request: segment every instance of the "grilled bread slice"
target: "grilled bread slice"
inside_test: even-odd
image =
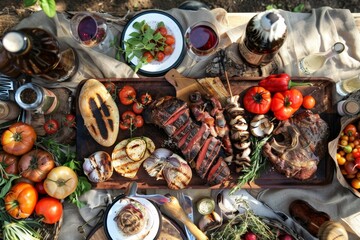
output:
[[[117,105],[108,91],[102,83],[95,79],[88,79],[82,87],[79,97],[79,109],[82,116],[84,120],[84,123],[88,130],[90,134],[96,142],[103,146],[107,147],[112,146],[115,142],[117,138],[119,129],[119,111]]]
[[[130,138],[123,140],[116,145],[112,153],[112,165],[115,171],[124,177],[129,178],[134,178],[136,175],[141,165],[146,158],[148,158],[155,149],[155,144],[150,138],[146,137],[137,137],[133,138]]]

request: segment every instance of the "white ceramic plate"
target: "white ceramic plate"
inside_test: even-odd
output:
[[[184,36],[182,28],[178,21],[174,17],[167,13],[162,11],[154,10],[148,10],[140,13],[133,17],[126,25],[122,33],[121,40],[121,46],[123,50],[125,46],[124,46],[123,42],[129,39],[131,33],[138,31],[132,26],[136,22],[140,22],[144,20],[149,24],[152,29],[156,29],[158,23],[163,22],[168,31],[168,35],[169,34],[175,37],[175,43],[173,52],[170,56],[166,56],[162,62],[152,61],[151,63],[145,64],[139,69],[139,73],[148,76],[160,76],[166,74],[166,72],[176,67],[180,64],[183,59],[185,55],[185,47]],[[138,64],[139,59],[134,57],[129,64],[135,66]]]
[[[156,239],[160,231],[161,227],[161,221],[160,214],[159,210],[155,206],[155,205],[146,199],[137,197],[126,197],[122,195],[117,198],[114,201],[111,205],[107,210],[105,214],[104,221],[104,228],[105,232],[109,239],[116,240],[151,240]],[[130,237],[124,235],[121,231],[117,225],[116,221],[114,220],[118,214],[122,209],[124,207],[128,204],[130,199],[137,201],[144,206],[147,210],[148,216],[149,216],[148,221],[144,228],[138,233]]]

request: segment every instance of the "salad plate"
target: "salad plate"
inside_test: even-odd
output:
[[[134,28],[134,23],[145,21],[153,30],[157,29],[159,23],[163,23],[167,30],[168,34],[175,38],[175,42],[173,45],[173,51],[171,55],[165,56],[164,60],[160,61],[155,60],[141,66],[138,71],[141,75],[148,76],[161,76],[167,73],[171,69],[176,68],[182,61],[186,53],[185,48],[184,32],[179,22],[171,15],[163,11],[155,10],[151,10],[147,11],[144,11],[134,16],[125,26],[121,36],[121,48],[127,51],[125,42],[130,39],[134,32],[138,32],[138,30]],[[133,66],[137,66],[140,60],[140,58],[135,57],[127,60],[129,65]]]

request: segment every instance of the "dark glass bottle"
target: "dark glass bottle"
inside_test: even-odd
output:
[[[21,73],[17,67],[11,63],[11,62],[8,56],[8,52],[5,49],[1,43],[0,44],[0,73],[7,76],[14,78],[16,78],[21,75]]]
[[[269,10],[264,12],[263,12],[256,15],[247,23],[245,34],[238,40],[239,46],[239,50],[241,55],[246,62],[251,66],[256,67],[265,65],[271,62],[276,54],[283,44],[286,38],[287,34],[287,27],[284,18],[275,10]]]
[[[75,53],[72,49],[64,51],[60,51],[60,45],[56,38],[48,32],[39,28],[25,28],[18,30],[10,31],[4,34],[2,41],[4,48],[7,50],[10,61],[24,73],[31,76],[36,76],[53,81],[63,81],[71,77],[75,72],[77,68],[77,65]]]

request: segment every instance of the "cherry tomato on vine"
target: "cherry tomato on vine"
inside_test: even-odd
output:
[[[143,126],[144,124],[144,120],[142,116],[141,115],[137,115],[134,120],[134,126],[137,128],[139,128]]]
[[[151,103],[152,101],[152,96],[148,93],[144,93],[146,94],[142,94],[140,98],[140,103],[146,106],[147,105]]]
[[[54,134],[59,130],[59,126],[60,126],[58,121],[54,119],[50,119],[46,121],[43,127],[44,127],[45,132],[48,134]]]
[[[76,125],[75,119],[76,119],[75,115],[71,114],[66,114],[65,117],[64,126],[71,127],[75,127]]]
[[[126,85],[119,91],[118,96],[119,98],[121,103],[124,105],[129,105],[133,103],[136,98],[136,91],[133,87],[129,85]]]
[[[128,111],[123,112],[121,116],[121,118],[124,123],[129,125],[134,124],[134,120],[136,116],[136,114],[132,111],[128,110]]]
[[[141,114],[143,112],[144,106],[143,104],[136,102],[134,102],[132,106],[132,109],[135,114]]]

